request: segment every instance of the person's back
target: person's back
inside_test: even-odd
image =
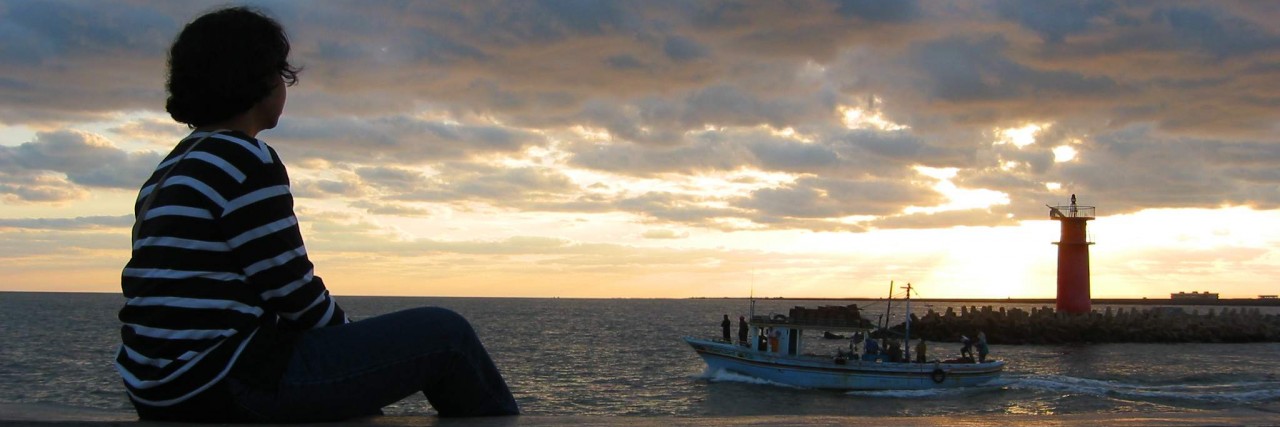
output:
[[[122,345],[116,360],[132,398],[146,406],[160,406],[169,401],[186,401],[230,374],[260,382],[277,379],[287,358],[271,350],[285,344],[303,330],[346,323],[345,313],[330,296],[305,255],[295,217],[289,208],[292,199],[286,194],[258,201],[260,193],[289,184],[275,151],[242,133],[230,131],[213,134],[198,132],[181,143],[143,187],[139,202],[140,227],[131,258],[122,273],[122,293],[128,300],[120,312]],[[245,354],[264,355],[254,363],[235,364],[235,371],[227,368]],[[208,134],[209,138],[187,153],[192,160],[176,161],[188,147]],[[163,188],[155,188],[163,173],[170,172]],[[193,159],[217,159],[220,166]],[[240,176],[227,173],[222,169],[239,171]]]
[[[170,50],[167,109],[175,120],[194,128],[157,167],[140,191],[135,205],[132,256],[122,273],[121,286],[126,302],[120,313],[122,342],[115,363],[140,418],[187,421],[324,421],[377,413],[380,408],[420,390],[442,416],[517,415],[518,405],[469,324],[454,312],[438,308],[411,309],[351,323],[313,270],[298,227],[287,172],[275,151],[255,136],[276,126],[286,102],[286,87],[296,82],[297,70],[288,64],[289,43],[279,23],[248,8],[228,8],[205,14],[184,27]]]

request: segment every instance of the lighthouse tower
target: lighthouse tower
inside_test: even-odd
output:
[[[1070,206],[1049,206],[1051,219],[1059,221],[1061,225],[1060,241],[1054,243],[1058,248],[1057,294],[1056,307],[1057,311],[1063,313],[1089,313],[1091,309],[1089,253],[1089,246],[1095,243],[1088,241],[1086,230],[1086,222],[1095,218],[1095,206],[1079,206],[1076,202],[1076,197],[1073,193]]]

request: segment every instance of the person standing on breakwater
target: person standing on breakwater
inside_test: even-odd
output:
[[[289,43],[281,25],[257,10],[239,7],[211,11],[188,24],[176,38],[169,53],[166,109],[175,120],[195,129],[157,167],[140,191],[135,205],[132,256],[122,273],[121,286],[127,301],[119,313],[122,343],[115,362],[137,414],[144,420],[216,422],[305,422],[337,420],[380,413],[380,408],[421,391],[442,417],[516,415],[520,411],[503,379],[467,320],[443,308],[418,308],[350,322],[309,262],[294,211],[287,172],[276,152],[255,136],[276,126],[286,102],[286,87],[296,83],[299,70],[288,62]]]

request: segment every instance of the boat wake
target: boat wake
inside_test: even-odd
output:
[[[713,370],[709,368],[699,377],[714,382],[734,382],[761,385],[766,385],[773,386],[796,389],[802,388],[790,385],[732,372],[722,369]]]
[[[1182,384],[1160,385],[1131,384],[1114,381],[1098,380],[1054,375],[1056,376],[1029,376],[1012,381],[1007,387],[1013,389],[1038,390],[1059,393],[1064,392],[1097,396],[1148,399],[1170,399],[1239,404],[1262,403],[1280,398],[1280,381],[1261,381],[1214,384]]]
[[[862,397],[883,398],[931,398],[952,396],[956,396],[971,393],[975,390],[982,389],[986,389],[986,387],[976,387],[972,388],[958,388],[936,389],[914,390],[879,390],[853,391],[845,392],[845,395]]]

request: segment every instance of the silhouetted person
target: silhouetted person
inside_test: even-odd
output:
[[[986,356],[989,354],[989,349],[985,333],[979,331],[978,338],[977,348],[978,352],[978,363],[985,363]]]
[[[864,349],[866,355],[877,355],[880,353],[878,344],[876,340],[868,336],[864,343]]]
[[[748,336],[748,326],[744,316],[740,316],[739,321],[738,338],[740,343],[747,344]]]
[[[972,359],[973,357],[972,349],[973,345],[971,339],[966,336],[962,335],[961,338],[962,347],[960,351],[961,355],[961,358],[965,358]]]
[[[727,342],[732,342],[731,339],[730,330],[732,323],[726,314],[725,314],[721,323],[722,330],[723,340]]]
[[[926,353],[927,347],[923,338],[917,345],[915,349],[916,355],[916,362],[921,363],[925,363],[927,359]]]

